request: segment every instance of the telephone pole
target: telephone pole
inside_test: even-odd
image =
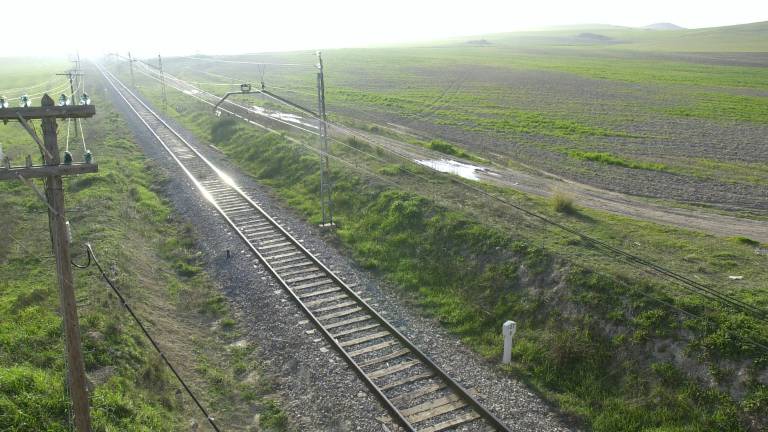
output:
[[[167,110],[167,104],[166,87],[163,68],[162,59],[160,54],[158,54],[158,63],[159,67],[160,77],[162,92],[162,98],[163,102],[164,110]]]
[[[321,157],[321,169],[320,173],[321,179],[321,192],[322,227],[333,227],[332,186],[330,177],[329,160],[329,150],[327,132],[327,121],[325,101],[325,95],[323,63],[321,54],[318,50],[317,55],[317,66],[318,70],[317,75],[318,109],[318,124],[320,136]]]
[[[52,98],[46,94],[42,98],[41,107],[11,108],[0,108],[0,121],[19,121],[39,146],[43,157],[43,165],[32,166],[29,155],[25,166],[11,167],[7,157],[0,168],[0,180],[22,180],[32,186],[28,179],[39,178],[45,179],[45,197],[48,207],[49,225],[53,251],[56,258],[57,279],[59,286],[61,313],[64,327],[68,373],[67,383],[72,402],[75,427],[78,432],[90,432],[89,401],[81,345],[79,326],[73,281],[69,246],[70,236],[65,210],[62,176],[98,172],[98,165],[90,163],[61,164],[57,138],[57,118],[83,118],[92,117],[95,113],[95,106],[89,105],[55,106]],[[27,122],[32,119],[41,119],[43,135],[42,143],[34,130]]]

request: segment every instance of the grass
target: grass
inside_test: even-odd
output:
[[[667,108],[663,111],[671,115],[683,117],[690,117],[723,121],[735,121],[768,124],[768,98],[764,97],[734,95],[719,93],[704,93],[697,96],[692,104]]]
[[[237,353],[222,351],[220,347],[242,337],[225,301],[203,271],[192,228],[178,219],[161,193],[165,177],[130,139],[130,132],[99,89],[90,92],[99,115],[84,122],[87,141],[99,165],[99,174],[67,178],[64,185],[69,219],[73,233],[73,260],[83,262],[82,242],[92,242],[100,260],[174,365],[226,430],[246,430],[256,412],[251,405],[271,389],[254,390],[241,382],[243,377],[259,369],[253,347],[247,346]],[[0,245],[0,362],[0,431],[69,431],[69,403],[65,386],[65,368],[54,263],[50,256],[46,209],[33,192],[20,182],[0,182]],[[186,394],[175,394],[181,388],[92,266],[86,270],[74,270],[86,371],[95,386],[90,398],[94,431],[173,431],[188,428],[191,419],[204,423]],[[43,79],[64,66],[55,62],[32,65],[26,60],[9,61],[0,78],[5,88]],[[16,123],[0,127],[0,141],[16,165],[26,153],[36,153],[34,144]],[[231,321],[230,332],[210,332],[213,320]],[[206,359],[212,365],[206,374],[194,374],[194,365]],[[66,128],[59,127],[59,140],[64,146]],[[82,157],[81,149],[72,148],[76,160]]]
[[[732,240],[738,243],[750,246],[759,246],[760,242],[757,241],[743,236],[736,236],[738,237],[733,237]]]
[[[619,166],[634,169],[640,169],[656,171],[666,171],[667,167],[663,164],[657,163],[634,161],[623,158],[604,152],[590,152],[573,150],[568,152],[568,155],[573,158],[581,160],[596,162],[603,164]]]
[[[333,147],[334,155],[383,173],[399,182],[399,190],[339,167],[333,168],[335,215],[339,220],[338,239],[360,266],[378,272],[478,352],[494,362],[500,354],[499,324],[512,317],[518,322],[519,334],[514,350],[514,362],[507,372],[527,381],[534,389],[566,412],[579,418],[588,429],[599,431],[741,430],[752,421],[766,421],[766,388],[751,369],[744,398],[733,398],[725,390],[734,383],[726,365],[749,360],[762,365],[767,356],[747,340],[768,340],[768,330],[752,318],[730,311],[606,260],[576,239],[541,228],[456,188],[451,181],[413,181],[395,163],[381,164],[363,161],[341,147]],[[487,187],[517,203],[572,225],[610,243],[662,261],[669,266],[695,270],[696,279],[718,281],[724,271],[750,274],[738,291],[729,292],[755,304],[765,304],[764,262],[754,254],[754,247],[741,241],[726,242],[703,235],[581,209],[577,218],[560,215],[549,202]],[[261,182],[271,186],[286,204],[299,209],[311,222],[319,221],[317,160],[277,134],[264,134],[240,123],[211,116],[174,93],[168,95],[176,109],[170,114],[216,146]],[[661,345],[669,352],[680,350],[704,371],[697,372],[670,361]],[[694,372],[720,380],[722,387],[703,386]],[[693,312],[703,320],[673,312],[665,303]],[[152,87],[142,90],[153,100],[160,100]]]
[[[470,161],[483,163],[488,161],[479,156],[469,152],[455,145],[443,140],[435,139],[427,141],[412,139],[409,142],[431,150],[433,150],[446,155],[464,159]]]

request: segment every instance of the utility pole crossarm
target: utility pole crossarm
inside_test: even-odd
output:
[[[37,178],[43,178],[51,176],[67,176],[98,172],[98,165],[91,163],[75,163],[67,165],[63,164],[59,165],[43,165],[27,167],[12,167],[8,169],[0,166],[0,181],[5,180],[17,180],[21,177],[26,179]]]
[[[18,120],[20,116],[27,120],[49,118],[87,118],[95,115],[95,107],[92,105],[76,105],[74,106],[51,106],[29,107],[20,107],[4,108],[0,109],[0,120],[8,121],[9,120]]]

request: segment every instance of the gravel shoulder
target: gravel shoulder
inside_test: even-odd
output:
[[[208,272],[212,275],[228,298],[248,337],[258,348],[266,373],[275,378],[275,389],[291,419],[292,427],[303,431],[393,431],[398,429],[389,421],[385,411],[353,372],[310,323],[288,296],[207,201],[200,196],[178,167],[116,95],[112,94],[111,99],[132,129],[136,140],[148,156],[167,172],[170,179],[165,188],[166,195],[182,218],[194,224]],[[197,139],[173,121],[168,121],[172,126],[239,184],[246,193],[348,283],[357,283],[363,297],[455,379],[466,387],[476,389],[489,409],[516,431],[574,431],[560,415],[521,383],[514,380],[464,346],[459,339],[448,333],[434,320],[425,316],[392,288],[372,274],[359,268],[339,250],[323,239],[323,233],[280,203],[269,190],[242,173],[224,159],[222,155]],[[226,259],[226,250],[232,251],[232,259]]]

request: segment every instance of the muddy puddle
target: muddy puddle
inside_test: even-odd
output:
[[[449,159],[441,159],[439,160],[415,160],[415,162],[419,164],[441,172],[453,174],[468,179],[478,181],[480,180],[479,175],[481,173],[494,175],[487,168],[464,163]]]

